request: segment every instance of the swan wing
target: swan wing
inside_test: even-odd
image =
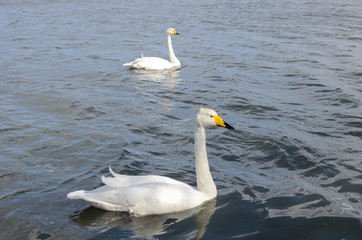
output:
[[[173,64],[167,60],[161,58],[155,57],[141,57],[129,63],[126,63],[122,66],[128,66],[131,68],[136,69],[155,70],[159,70],[168,69],[176,66],[177,65]]]
[[[108,186],[104,186],[91,191],[83,191],[83,190],[70,193],[67,196],[72,199],[82,199],[88,202],[93,206],[107,210],[116,211],[124,211],[132,213],[138,216],[154,214],[159,214],[182,211],[188,209],[193,208],[200,205],[207,200],[203,194],[185,183],[177,184],[172,184],[160,182],[152,182],[126,187],[115,188]]]

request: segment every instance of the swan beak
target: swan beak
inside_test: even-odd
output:
[[[176,35],[180,35],[177,31],[173,30],[173,34]]]
[[[235,129],[232,126],[227,123],[219,116],[213,116],[215,122],[217,126],[226,127],[224,128],[231,129]]]

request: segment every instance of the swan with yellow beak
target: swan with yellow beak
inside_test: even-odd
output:
[[[87,191],[81,190],[69,193],[67,197],[71,199],[81,199],[86,201],[97,208],[113,211],[121,211],[128,212],[136,216],[141,216],[157,214],[162,214],[182,211],[196,207],[216,197],[217,193],[216,187],[211,174],[208,162],[206,148],[206,136],[205,131],[207,127],[214,126],[218,126],[230,129],[235,129],[225,122],[214,110],[201,108],[196,117],[194,137],[196,175],[197,189],[183,182],[168,177],[152,175],[136,176],[121,175],[116,173],[110,168],[109,169],[113,177],[102,177],[102,180],[105,185],[92,191]]]
[[[122,66],[127,66],[131,68],[132,69],[155,70],[177,69],[177,68],[181,67],[181,63],[177,58],[173,50],[171,39],[171,35],[179,35],[179,34],[175,29],[171,28],[167,29],[167,39],[169,55],[170,61],[157,57],[143,57],[143,55],[132,62],[126,63]]]

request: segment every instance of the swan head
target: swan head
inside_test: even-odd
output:
[[[179,34],[175,29],[171,28],[167,29],[167,34],[170,35],[179,35]]]
[[[216,126],[224,127],[230,129],[234,129],[234,128],[223,120],[214,110],[205,108],[201,108],[198,114],[197,113],[196,122],[197,126],[203,127]]]

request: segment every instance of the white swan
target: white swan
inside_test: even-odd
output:
[[[171,40],[171,35],[179,35],[179,34],[175,29],[171,28],[167,29],[167,38],[168,46],[170,61],[168,61],[164,59],[156,57],[143,57],[143,55],[135,60],[129,63],[126,63],[122,66],[128,66],[133,69],[155,70],[162,70],[174,68],[177,68],[181,66],[181,62],[177,59],[174,53]]]
[[[217,193],[216,187],[211,175],[208,162],[206,148],[206,137],[205,128],[211,126],[219,126],[231,129],[234,128],[227,124],[214,110],[201,108],[196,118],[194,138],[195,138],[195,159],[197,183],[197,190],[187,184],[167,177],[154,175],[138,176],[131,176],[116,174],[109,168],[110,173],[113,175],[113,179],[102,176],[102,181],[106,185],[91,191],[87,191],[81,190],[69,193],[67,197],[71,199],[83,199],[95,207],[112,211],[124,211],[139,216],[177,212],[197,207],[207,201],[216,197]]]

